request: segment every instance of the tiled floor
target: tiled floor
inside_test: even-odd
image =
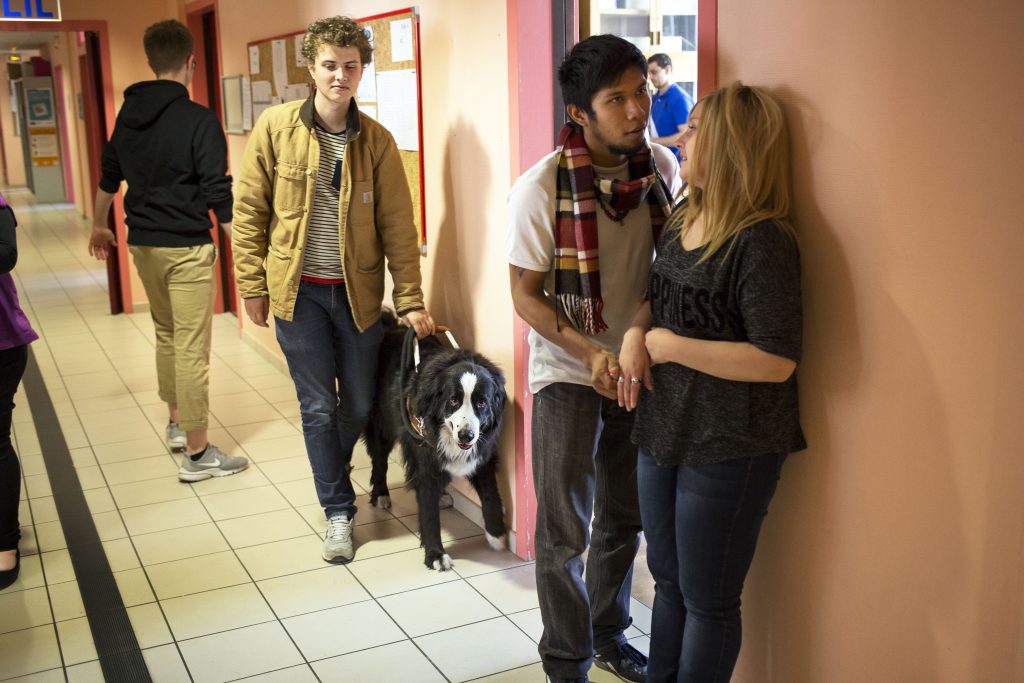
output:
[[[23,306],[41,337],[33,346],[98,530],[151,674],[156,681],[340,681],[351,683],[482,681],[513,683],[544,680],[535,645],[541,630],[532,566],[511,554],[491,551],[480,529],[455,511],[443,512],[445,539],[455,563],[454,572],[436,573],[422,566],[413,495],[397,487],[391,512],[370,508],[366,494],[360,496],[355,561],[346,566],[329,566],[319,558],[324,519],[315,497],[301,438],[297,406],[289,378],[239,339],[236,319],[229,314],[215,317],[211,375],[211,440],[227,452],[248,455],[253,466],[239,475],[187,485],[176,481],[176,463],[161,442],[166,410],[157,398],[151,323],[147,314],[109,316],[105,269],[87,256],[87,225],[68,207],[34,207],[26,191],[7,193],[19,217],[19,262],[15,271]],[[19,392],[13,430],[25,473],[21,505],[23,569],[19,582],[0,594],[0,679],[29,682],[103,680],[25,395]],[[634,599],[632,642],[646,652],[650,611]],[[361,492],[368,477],[368,459],[360,450],[353,479]],[[593,681],[615,680],[594,667]],[[390,474],[396,485],[403,476],[396,465]]]

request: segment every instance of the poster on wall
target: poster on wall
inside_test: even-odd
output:
[[[59,161],[59,149],[56,128],[48,128],[38,127],[29,129],[29,140],[31,161],[33,166],[56,166]]]
[[[54,116],[54,109],[51,89],[34,88],[30,88],[26,90],[27,108],[28,127],[51,126],[55,125]]]

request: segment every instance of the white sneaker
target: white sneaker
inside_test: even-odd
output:
[[[241,471],[247,468],[249,463],[246,458],[238,456],[232,456],[224,453],[213,444],[208,444],[203,457],[194,462],[187,453],[182,456],[182,463],[179,469],[179,480],[186,482],[194,482],[213,477],[227,476]]]
[[[185,432],[181,430],[178,423],[172,421],[167,424],[165,432],[167,446],[170,451],[175,452],[185,451],[187,443],[187,437]]]
[[[354,555],[352,535],[354,520],[339,512],[329,517],[327,521],[327,529],[325,534],[322,557],[327,562],[337,564],[345,564],[352,560]]]

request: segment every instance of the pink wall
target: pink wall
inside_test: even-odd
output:
[[[753,682],[1024,681],[1024,516],[1021,512],[1024,464],[1019,428],[1024,422],[1024,365],[1018,356],[1024,329],[1021,269],[1024,241],[1018,198],[1024,185],[1024,136],[1021,132],[1024,5],[1018,2],[984,3],[983,9],[948,0],[868,5],[830,0],[739,1],[719,4],[719,74],[722,84],[737,79],[772,87],[785,99],[795,140],[796,218],[803,251],[806,306],[805,360],[800,369],[803,419],[811,449],[790,458],[768,519],[745,595],[745,643],[736,680]]]

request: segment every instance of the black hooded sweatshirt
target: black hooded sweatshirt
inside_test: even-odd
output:
[[[227,172],[227,153],[225,136],[216,115],[209,109],[191,101],[186,87],[175,80],[156,80],[136,83],[128,88],[112,135],[103,152],[100,189],[115,194],[123,179],[129,184],[124,200],[129,245],[158,247],[188,247],[212,242],[208,210],[213,210],[220,223],[230,223],[232,212],[232,181]]]

